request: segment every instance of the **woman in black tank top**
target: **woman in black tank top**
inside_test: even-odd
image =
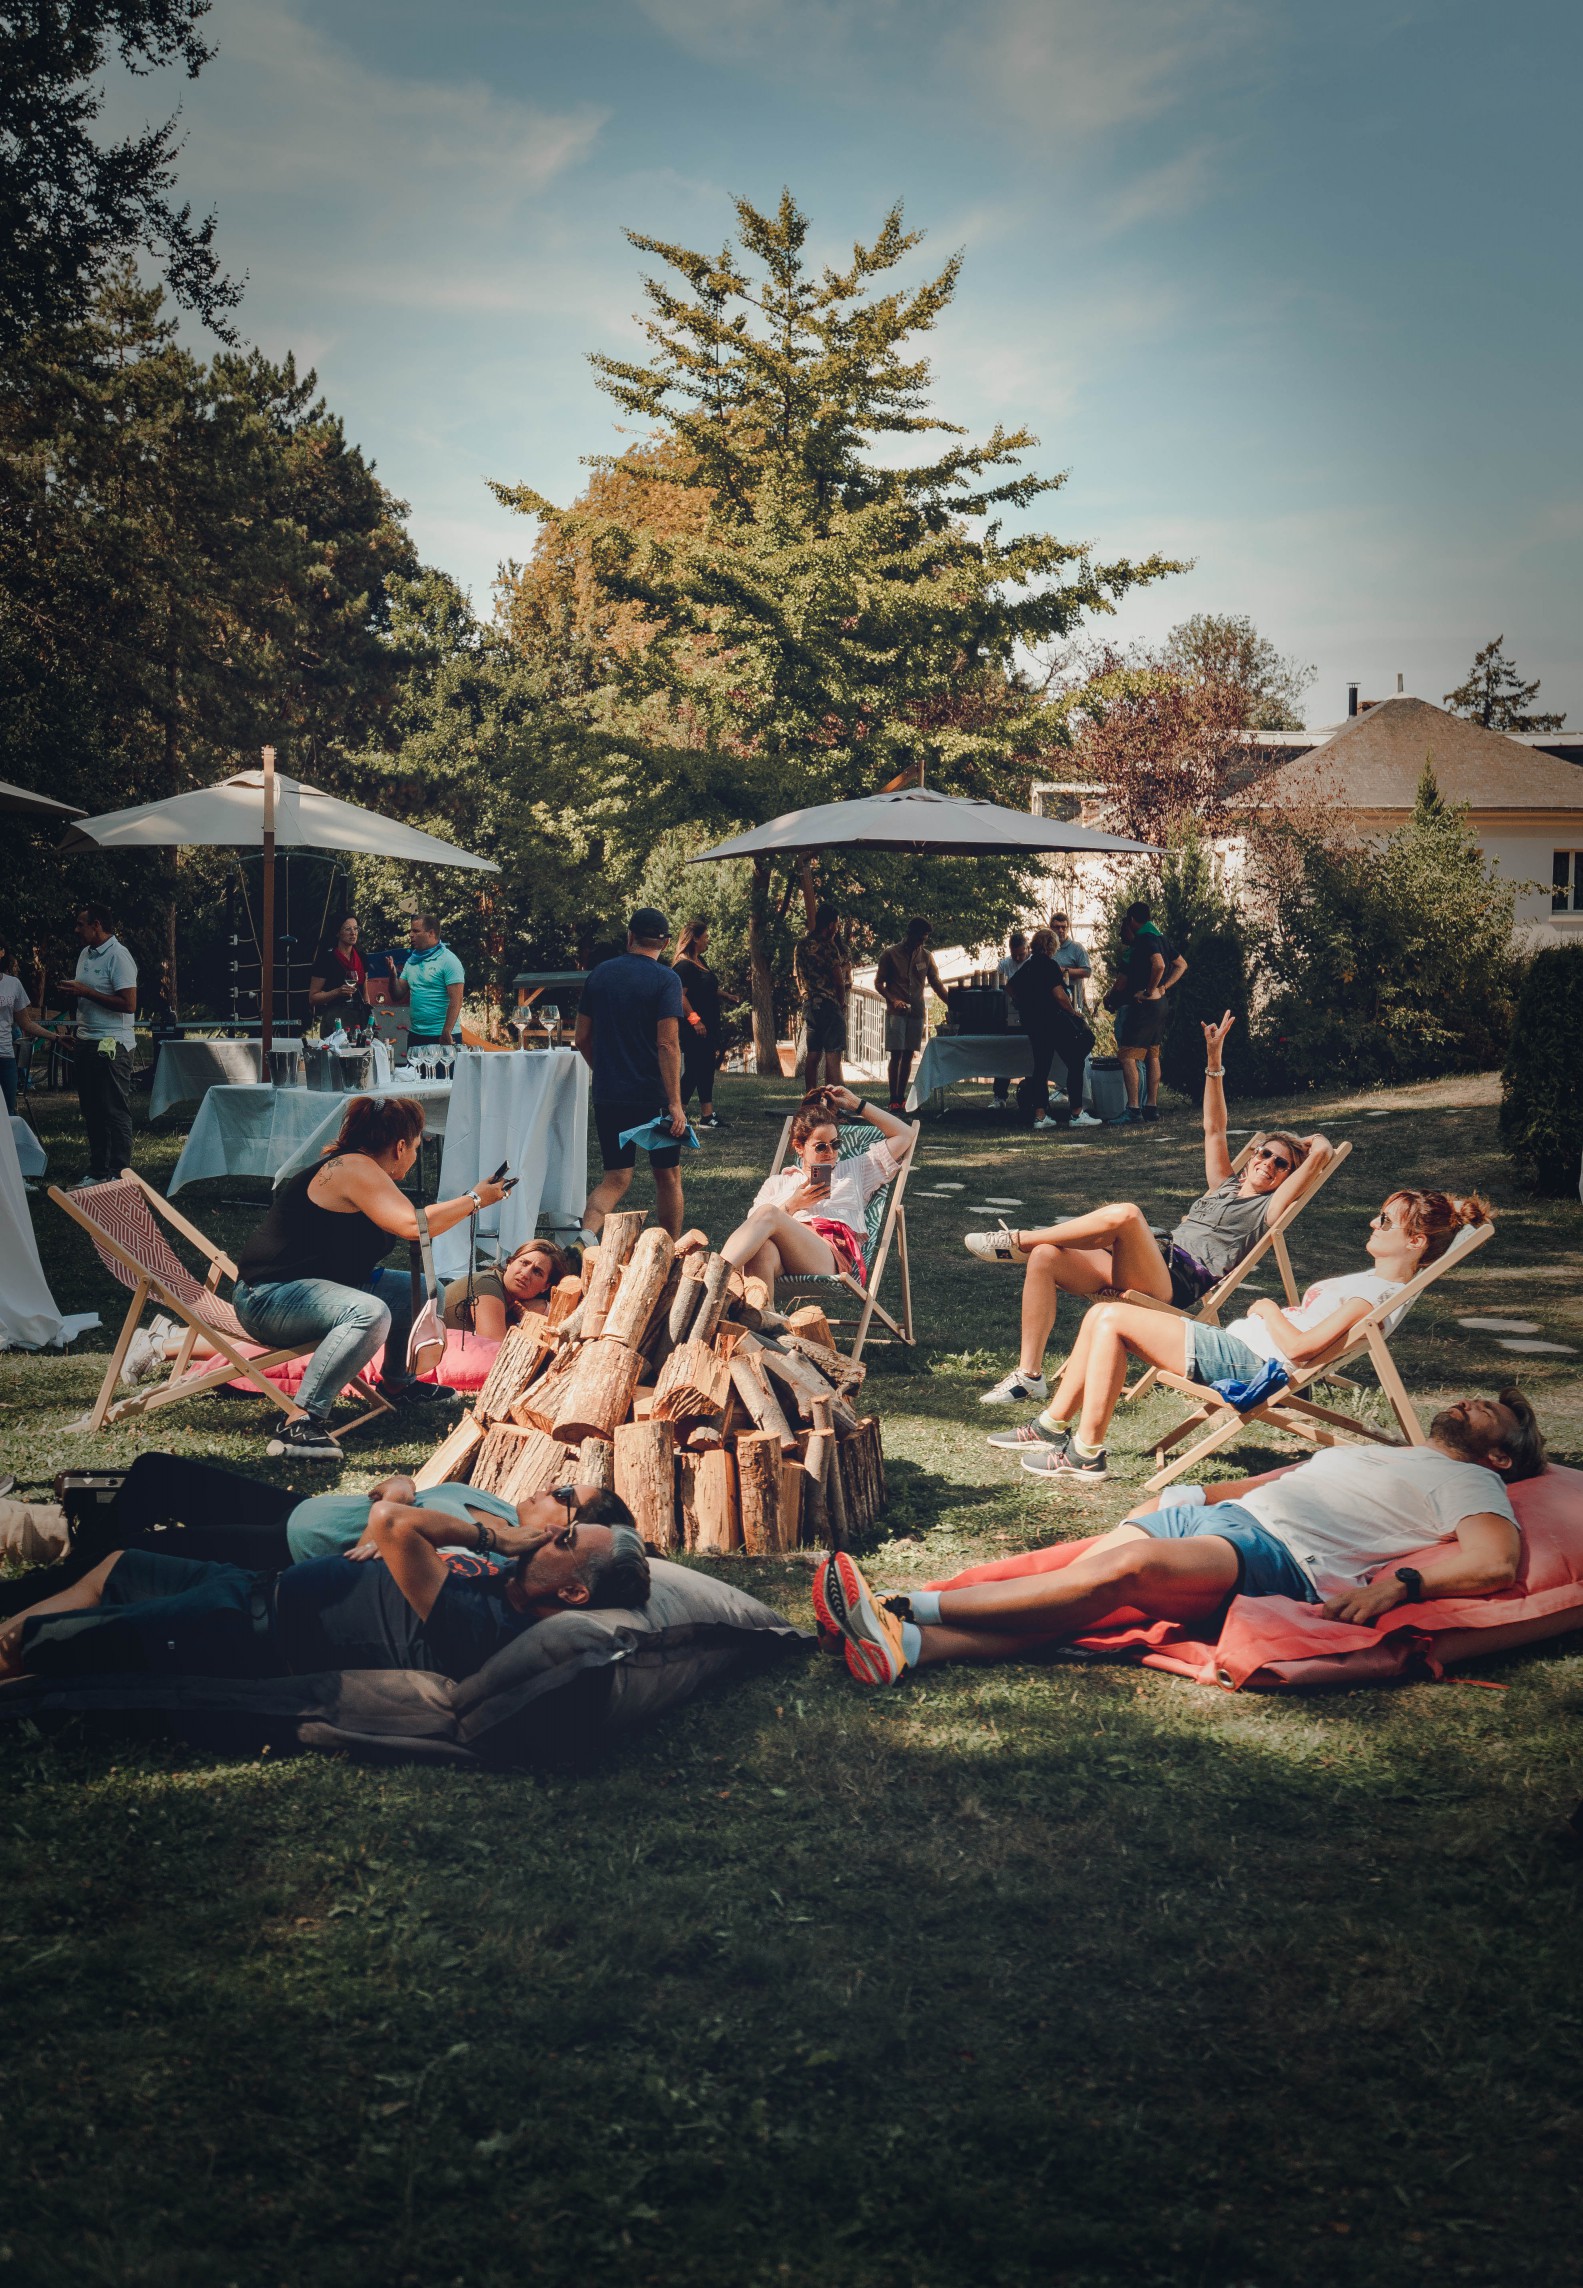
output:
[[[414,1099],[358,1097],[350,1101],[336,1145],[319,1165],[287,1181],[240,1255],[232,1306],[249,1337],[274,1349],[312,1348],[297,1396],[301,1417],[289,1420],[269,1443],[269,1453],[339,1461],[340,1450],[326,1429],[336,1396],[385,1347],[381,1392],[397,1404],[442,1404],[456,1395],[444,1385],[416,1383],[407,1372],[406,1349],[412,1320],[409,1268],[381,1268],[381,1260],[394,1247],[419,1236],[414,1207],[400,1187],[421,1149],[423,1109]],[[503,1197],[502,1186],[482,1182],[467,1194],[426,1210],[430,1233],[436,1236]]]

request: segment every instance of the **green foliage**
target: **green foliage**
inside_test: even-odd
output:
[[[1228,1093],[1244,1093],[1257,1082],[1258,1058],[1250,1025],[1250,926],[1220,859],[1204,839],[1190,830],[1158,859],[1118,877],[1107,905],[1108,958],[1112,980],[1125,970],[1125,952],[1118,933],[1127,906],[1146,898],[1170,948],[1187,960],[1187,972],[1169,996],[1167,1029],[1161,1056],[1162,1077],[1171,1086],[1195,1098],[1202,1090],[1205,1062],[1202,1024],[1232,1011],[1239,1021],[1224,1044]]]
[[[1248,728],[1292,731],[1303,728],[1302,695],[1316,674],[1313,666],[1282,656],[1247,616],[1196,614],[1169,631],[1164,662],[1179,673],[1231,686],[1244,696]]]
[[[1444,695],[1443,704],[1454,712],[1470,718],[1493,730],[1511,732],[1559,732],[1565,721],[1565,713],[1533,713],[1529,709],[1541,686],[1538,679],[1524,683],[1515,665],[1504,653],[1504,635],[1499,635],[1477,653],[1467,680],[1455,690]]]
[[[1268,997],[1260,1026],[1270,1075],[1297,1084],[1399,1081],[1433,1073],[1485,1068],[1501,1060],[1509,1030],[1515,981],[1512,943],[1514,892],[1487,867],[1462,809],[1444,802],[1427,763],[1411,821],[1384,843],[1332,841],[1322,827],[1306,821],[1269,833],[1255,868],[1267,915],[1262,958]]]
[[[1504,1070],[1500,1130],[1502,1142],[1534,1189],[1550,1197],[1577,1196],[1583,1153],[1583,944],[1546,947],[1534,956],[1523,982]]]

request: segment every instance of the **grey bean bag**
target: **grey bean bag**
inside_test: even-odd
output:
[[[298,1746],[388,1760],[425,1760],[477,1768],[586,1767],[602,1752],[710,1684],[767,1662],[813,1638],[734,1584],[664,1560],[652,1560],[650,1603],[642,1610],[569,1611],[541,1622],[461,1684],[426,1672],[362,1670],[262,1680],[115,1674],[55,1684],[33,1679],[0,1688],[0,1714],[43,1720],[67,1715],[104,1716],[176,1729],[197,1742],[221,1747]]]

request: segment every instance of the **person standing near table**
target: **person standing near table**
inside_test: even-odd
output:
[[[410,1005],[408,1047],[449,1043],[459,1022],[465,979],[464,965],[441,939],[436,918],[425,912],[413,916],[408,929],[412,950],[397,974],[392,963],[393,992],[397,1000]]]
[[[883,950],[876,967],[875,988],[885,1003],[890,1112],[903,1113],[913,1061],[922,1046],[926,1019],[925,989],[931,986],[943,1002],[947,992],[928,947],[933,925],[926,916],[910,919],[903,940]]]
[[[1113,1125],[1157,1122],[1161,1051],[1167,1020],[1166,995],[1186,972],[1187,964],[1179,954],[1173,954],[1152,918],[1148,902],[1136,901],[1126,911],[1119,935],[1126,953],[1126,975],[1115,990],[1117,1043],[1127,1097],[1127,1109]],[[1140,1085],[1146,1064],[1146,1092]]]
[[[809,932],[793,949],[794,976],[801,997],[805,1047],[805,1092],[811,1094],[821,1086],[843,1086],[843,1059],[847,1046],[847,1024],[852,962],[841,927],[839,910],[831,901],[819,903]]]
[[[996,977],[999,988],[1009,1001],[1011,981],[1029,957],[1029,942],[1026,934],[1018,929],[1009,935],[1007,953],[997,964]],[[1009,1110],[1010,1078],[1004,1075],[995,1077],[993,1085],[994,1106],[999,1111]]]
[[[15,958],[9,946],[0,941],[0,1095],[10,1116],[16,1114],[18,1099],[18,1074],[16,1036],[18,1030],[34,1038],[49,1038],[48,1029],[38,1022],[25,987],[15,973]]]
[[[1056,942],[1053,930],[1041,929],[1034,933],[1028,958],[1013,978],[1010,989],[1032,1051],[1032,1072],[1020,1095],[1036,1109],[1035,1130],[1070,1127],[1073,1114],[1080,1110],[1084,1067],[1094,1036],[1074,1010],[1055,956]],[[1067,1072],[1067,1100],[1061,1116],[1052,1116],[1047,1089],[1051,1064],[1058,1055]]]
[[[90,1167],[68,1190],[116,1179],[131,1160],[133,1133],[131,1082],[138,972],[133,956],[115,934],[113,917],[108,908],[92,903],[78,910],[75,927],[82,947],[73,979],[60,981],[58,991],[75,999],[78,1011],[75,1052],[76,1083],[89,1150]]]
[[[713,1091],[723,1043],[721,1021],[719,980],[707,961],[709,926],[707,920],[699,916],[685,925],[672,966],[683,986],[684,1004],[681,1098],[685,1107],[696,1090],[700,1107],[698,1127],[712,1129],[722,1127],[713,1109]]]
[[[1086,949],[1072,937],[1070,918],[1063,912],[1052,916],[1050,925],[1056,941],[1055,959],[1061,968],[1074,1011],[1080,1018],[1086,1015],[1086,984],[1092,973],[1090,959]]]
[[[586,1203],[582,1228],[591,1239],[598,1235],[606,1215],[618,1206],[630,1187],[637,1149],[636,1141],[623,1144],[620,1135],[665,1116],[674,1142],[648,1148],[659,1224],[675,1239],[683,1228],[683,1189],[679,1163],[687,1122],[681,1091],[680,1029],[685,1009],[681,978],[661,959],[670,934],[667,919],[654,908],[639,908],[629,919],[626,953],[597,964],[583,986],[573,1044],[591,1068],[593,1109],[604,1174]]]
[[[326,1019],[352,1026],[365,1025],[370,1020],[366,994],[367,969],[359,948],[359,923],[356,916],[348,913],[324,942],[314,962],[308,989],[308,1011],[323,1023]]]

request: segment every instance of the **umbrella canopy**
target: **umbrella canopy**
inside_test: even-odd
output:
[[[83,817],[83,813],[78,807],[61,803],[10,783],[0,780],[0,811],[61,821]]]
[[[690,863],[758,856],[794,856],[840,845],[970,856],[1039,853],[1151,854],[1155,846],[1076,825],[1016,811],[976,798],[952,797],[927,788],[910,788],[811,807],[782,816],[707,851]]]
[[[215,786],[81,820],[64,836],[60,850],[202,845],[262,849],[265,841],[264,770],[241,771]],[[274,776],[274,846],[377,855],[414,863],[444,865],[479,871],[499,871],[495,863],[433,836],[324,794],[277,771]]]

